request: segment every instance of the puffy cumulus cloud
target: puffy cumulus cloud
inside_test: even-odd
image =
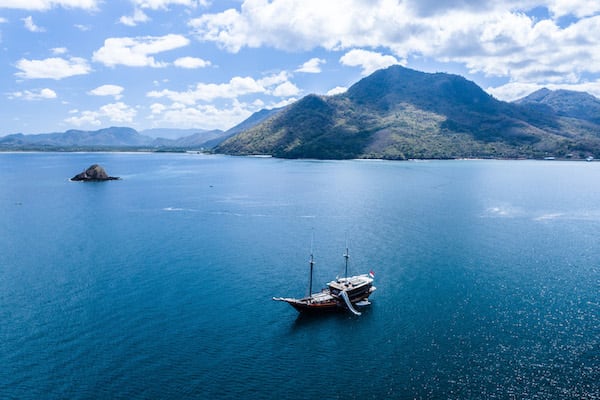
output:
[[[137,114],[137,110],[122,102],[105,104],[96,111],[85,110],[87,111],[72,110],[70,113],[74,116],[65,119],[66,123],[79,127],[84,126],[99,126],[106,122],[115,123],[131,123]]]
[[[225,98],[232,99],[249,94],[264,93],[266,89],[251,77],[234,77],[228,83],[218,84],[212,84],[198,83],[195,88],[185,91],[180,92],[167,89],[160,91],[153,91],[146,93],[149,98],[167,98],[172,101],[188,105],[192,105],[200,101],[208,102],[220,98]]]
[[[153,126],[178,126],[184,128],[193,128],[201,126],[207,129],[219,129],[226,130],[236,125],[246,119],[255,112],[263,108],[274,108],[283,106],[287,104],[281,103],[273,103],[266,106],[262,101],[242,102],[235,99],[222,105],[210,104],[204,104],[192,106],[176,102],[170,105],[166,105],[159,103],[155,103],[150,106],[152,114],[148,118],[152,123]]]
[[[294,71],[296,72],[311,73],[320,73],[321,71],[321,64],[325,64],[326,62],[327,61],[322,59],[314,57],[307,61],[297,69]]]
[[[150,106],[151,112],[153,114],[162,114],[167,108],[166,106],[160,103],[155,103]]]
[[[88,10],[94,10],[98,9],[98,0],[0,0],[0,9],[3,8],[28,10],[43,11],[57,7],[70,8],[78,8]]]
[[[199,5],[205,6],[209,5],[208,4],[207,0],[133,0],[134,4],[141,8],[145,8],[155,10],[163,9],[162,10],[168,9],[169,5],[177,5],[189,7],[195,7]]]
[[[340,59],[340,63],[347,66],[358,66],[362,68],[362,75],[368,75],[377,70],[397,64],[405,64],[398,61],[394,56],[388,55],[384,55],[380,53],[359,49],[354,49],[344,54]]]
[[[267,76],[261,79],[257,80],[251,77],[233,77],[229,82],[220,84],[210,83],[199,83],[194,87],[185,91],[175,91],[167,89],[159,91],[151,91],[146,94],[151,98],[167,98],[174,102],[189,105],[193,105],[200,101],[205,102],[209,102],[218,99],[236,99],[239,97],[252,94],[261,94],[277,96],[288,96],[297,94],[300,90],[288,80],[288,74],[284,72],[278,74]]]
[[[294,84],[288,81],[287,81],[275,87],[272,92],[272,95],[278,97],[289,97],[298,95],[300,93],[300,89]]]
[[[513,81],[541,81],[554,83],[578,80],[585,73],[597,73],[600,68],[600,2],[584,0],[502,0],[491,2],[471,0],[451,0],[443,2],[431,0],[343,0],[332,2],[317,0],[246,0],[237,8],[230,8],[217,13],[206,13],[190,21],[189,25],[199,40],[213,42],[233,53],[245,47],[254,48],[263,46],[286,50],[305,50],[319,48],[338,51],[360,49],[388,52],[401,63],[413,57],[422,57],[439,62],[454,62],[463,64],[472,72],[493,76],[506,77]],[[345,58],[346,65],[358,64],[361,60],[349,58],[352,53]],[[558,20],[567,15],[571,22],[566,26]],[[362,65],[366,74],[372,69],[366,61]]]
[[[200,58],[190,57],[183,57],[175,60],[173,64],[177,67],[181,68],[190,69],[202,68],[207,67],[211,65],[210,61],[207,61]]]
[[[267,107],[260,107],[263,108],[272,109],[285,107],[297,101],[298,99],[299,98],[289,97],[291,98],[284,99],[278,102],[272,103]]]
[[[563,16],[572,15],[579,18],[591,16],[600,12],[600,2],[596,1],[582,0],[547,0],[547,6],[552,14],[554,16],[558,18]],[[544,1],[539,3],[545,3]]]
[[[189,45],[189,40],[182,35],[172,34],[158,37],[151,36],[141,37],[135,37],[109,38],[104,41],[104,46],[93,53],[93,60],[110,67],[121,65],[136,67],[163,67],[167,65],[165,62],[159,62],[154,59],[153,55],[163,52],[183,47]]]
[[[74,57],[67,59],[54,57],[41,60],[32,60],[22,59],[17,62],[16,66],[21,72],[16,73],[17,76],[26,79],[53,79],[58,80],[72,76],[88,74],[92,70],[86,60],[82,58]]]
[[[44,89],[30,91],[28,90],[10,93],[8,97],[11,99],[21,99],[31,101],[38,100],[53,99],[57,98],[57,94],[54,90],[47,88],[42,88]]]
[[[127,26],[135,26],[139,24],[137,23],[144,23],[150,21],[150,19],[141,9],[137,8],[136,8],[132,16],[122,16],[119,20],[120,23]]]
[[[386,15],[392,4],[404,9],[401,3],[384,0],[373,2],[361,0],[340,0],[336,1],[306,0],[245,0],[239,10],[229,9],[219,13],[205,14],[188,22],[200,40],[215,42],[231,52],[236,52],[245,47],[271,46],[279,49],[290,50],[305,50],[320,47],[331,50],[350,47],[377,46],[377,42],[371,30],[378,27],[379,23],[385,22],[400,25],[406,20],[399,11],[392,16]],[[393,17],[403,17],[398,20]]]
[[[57,47],[59,48],[52,48],[51,50],[52,54],[57,55],[62,55],[67,53],[68,52],[67,48],[61,47]]]
[[[266,87],[270,87],[278,85],[287,82],[290,78],[290,74],[286,71],[282,71],[276,74],[268,75],[258,80],[259,85]]]
[[[94,111],[86,111],[72,110],[68,113],[73,114],[80,114],[72,116],[74,117],[69,117],[64,120],[67,123],[78,127],[85,126],[100,126],[103,122],[100,120],[98,112]]]
[[[133,108],[127,105],[122,102],[107,104],[101,107],[99,111],[101,115],[107,118],[112,122],[133,122],[133,118],[137,115],[137,111]]]
[[[36,25],[33,20],[32,16],[29,16],[21,20],[24,22],[24,27],[31,32],[37,33],[41,32],[45,32],[45,29]]]
[[[339,86],[336,87],[330,90],[326,93],[329,96],[331,96],[344,93],[348,90],[348,88]]]
[[[214,105],[201,105],[190,107],[180,107],[176,105],[171,107],[167,107],[160,113],[153,114],[150,118],[153,122],[155,126],[179,126],[183,128],[192,128],[200,126],[205,127],[205,129],[227,129],[232,127],[247,118],[254,112],[252,108],[248,108],[247,104],[235,102],[231,105],[223,108],[219,108]]]
[[[117,100],[123,97],[122,93],[125,89],[119,85],[105,84],[94,89],[88,92],[88,94],[96,96],[113,96]]]
[[[300,93],[300,89],[289,80],[290,75],[286,70],[278,73],[265,76],[259,79],[255,79],[251,77],[234,77],[225,83],[199,83],[188,90],[182,91],[165,90],[148,92],[147,97],[157,99],[164,99],[172,103],[155,102],[150,107],[150,118],[155,126],[175,125],[185,127],[194,127],[201,126],[211,129],[228,129],[247,118],[253,113],[263,108],[272,108],[284,106],[296,100],[295,96]]]
[[[600,31],[600,16],[580,20],[564,28],[549,20],[536,21],[526,15],[506,14],[482,21],[482,25],[470,29],[465,36],[475,35],[482,38],[477,44],[477,51],[457,53],[448,42],[444,51],[444,59],[464,63],[471,72],[482,72],[489,76],[501,76],[508,77],[514,82],[524,82],[573,83],[579,80],[581,75],[587,72],[596,73],[600,72],[600,37],[593,33]]]

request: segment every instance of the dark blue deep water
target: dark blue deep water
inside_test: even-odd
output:
[[[512,161],[452,161],[406,162],[358,161],[326,162],[173,154],[0,154],[0,399],[181,398],[220,399],[448,399],[492,398],[509,399],[600,399],[600,163]],[[352,273],[375,271],[377,291],[372,297],[372,305],[359,317],[344,313],[317,318],[301,318],[289,305],[272,301],[271,296],[300,296],[306,294],[311,237],[313,233],[318,286],[341,273],[346,236],[350,247]],[[96,162],[123,180],[100,183],[73,183],[67,179]]]

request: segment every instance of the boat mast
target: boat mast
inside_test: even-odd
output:
[[[345,259],[345,273],[344,277],[347,278],[348,276],[348,261],[349,257],[348,244],[346,239],[346,251],[344,255],[343,255]]]
[[[309,291],[308,295],[309,299],[309,302],[312,302],[312,289],[313,271],[314,263],[313,256],[312,252],[311,252],[309,264],[310,264],[310,270],[309,287]]]
[[[314,232],[311,238],[311,251],[309,265],[310,263],[310,267],[309,286],[308,299],[309,303],[312,302],[312,287],[313,273],[314,261],[313,252]]]

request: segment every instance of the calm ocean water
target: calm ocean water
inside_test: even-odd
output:
[[[300,161],[177,154],[0,154],[0,399],[179,398],[223,399],[398,398],[600,399],[600,163],[512,161],[442,161],[420,162],[345,161]],[[345,313],[315,318],[302,318],[288,305],[272,301],[271,296],[300,296],[306,294],[311,237],[314,233],[315,281],[321,285],[343,271],[343,254],[348,237],[352,273],[375,271],[378,290],[372,297],[372,305],[359,318]],[[123,180],[100,183],[73,183],[67,179],[96,162]]]

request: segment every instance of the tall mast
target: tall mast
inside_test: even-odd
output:
[[[309,264],[310,264],[310,270],[309,287],[309,291],[308,295],[309,299],[309,302],[312,302],[312,290],[313,270],[314,263],[313,259],[313,255],[312,252],[311,252]]]
[[[349,257],[348,244],[346,239],[346,251],[344,255],[343,255],[345,259],[345,273],[344,277],[347,278],[348,276],[348,261]]]
[[[314,263],[313,250],[314,232],[311,237],[311,251],[309,264],[310,264],[309,288],[308,296],[309,300],[309,302],[312,302],[312,289],[313,271]]]

